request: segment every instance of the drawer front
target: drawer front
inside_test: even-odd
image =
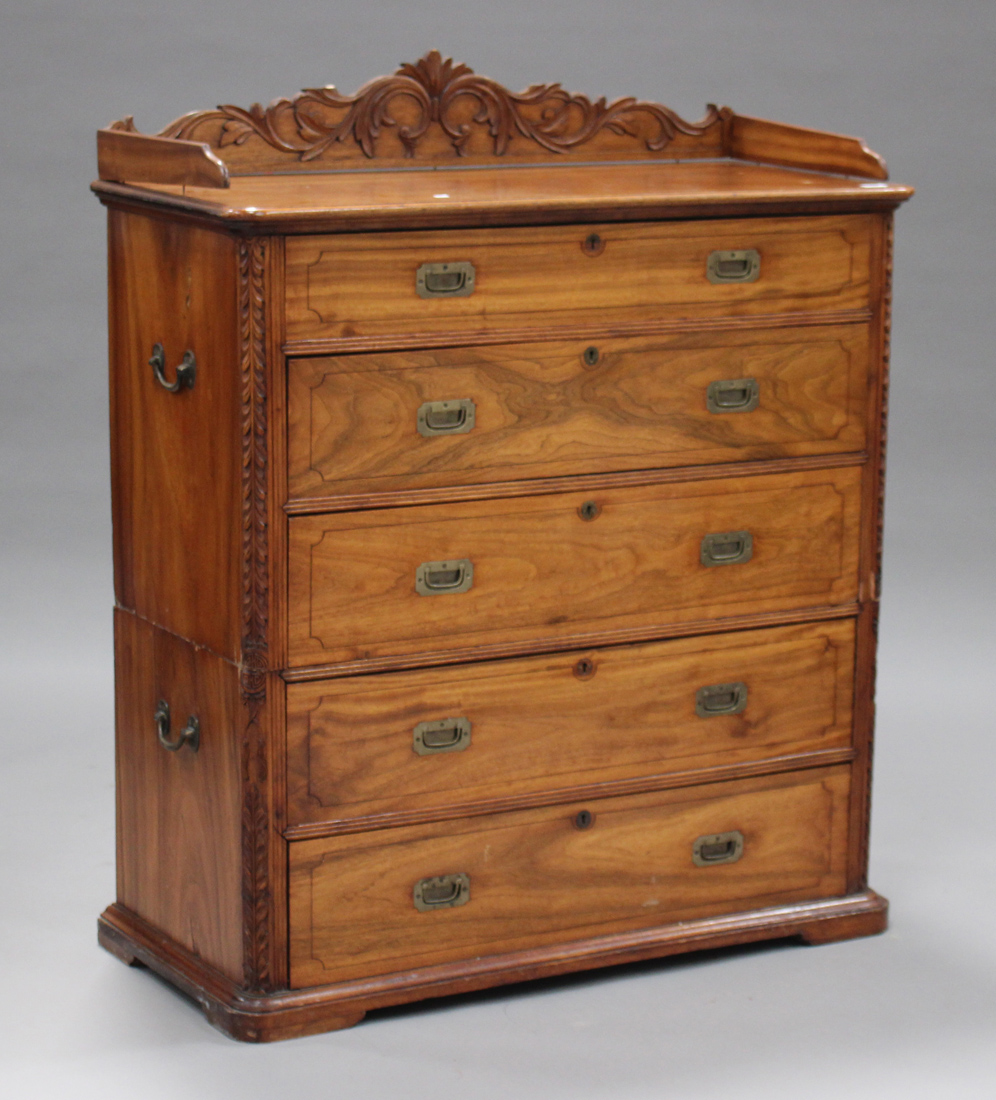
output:
[[[439,653],[469,647],[558,639],[586,632],[655,627],[738,615],[848,603],[856,598],[861,469],[847,468],[500,500],[291,518],[289,525],[289,656],[291,665],[323,664],[396,654]],[[717,566],[702,564],[709,536],[720,536],[712,552],[720,558],[750,541],[750,558]]]
[[[299,988],[676,922],[844,893],[849,769],[840,767],[463,820],[442,825],[390,829],[290,844],[291,986]],[[445,900],[448,890],[459,904],[416,909],[415,897]],[[702,858],[738,855],[739,859],[701,864]],[[697,842],[714,845],[699,853],[700,864],[693,857]]]
[[[289,375],[288,448],[290,497],[314,497],[609,471],[861,450],[864,446],[869,356],[868,326],[854,325],[725,332],[696,335],[485,346],[291,360]],[[457,402],[473,402],[471,419]]]
[[[484,334],[505,329],[617,324],[808,311],[865,309],[869,301],[870,243],[875,218],[869,215],[462,230],[288,238],[286,257],[286,333],[289,341],[344,339],[442,333]],[[472,292],[456,296],[425,297],[420,294],[419,274],[426,264],[473,264]],[[715,284],[708,273],[711,255],[723,251],[757,252],[760,264],[756,280]]]
[[[427,813],[459,804],[700,768],[732,766],[782,755],[849,747],[854,651],[854,621],[844,620],[458,667],[289,685],[287,693],[288,732],[288,819],[291,824],[348,819],[381,813]]]

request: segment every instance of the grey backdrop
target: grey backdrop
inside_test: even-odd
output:
[[[290,0],[275,4],[211,0],[4,0],[0,11],[2,291],[0,295],[2,530],[0,933],[0,1080],[9,1096],[161,1100],[307,1095],[341,1097],[711,1097],[996,1097],[996,833],[991,812],[994,774],[994,434],[996,102],[996,7],[991,0],[614,0],[425,0]],[[871,884],[893,901],[893,927],[884,937],[818,948],[776,946],[628,968],[372,1016],[355,1030],[262,1048],[234,1045],[148,972],[127,969],[95,948],[94,917],[113,896],[111,590],[106,409],[103,211],[86,188],[95,171],[93,130],[129,112],[149,132],[185,111],[227,101],[243,105],[330,81],[347,91],[434,46],[515,88],[556,79],[574,91],[658,99],[695,119],[710,100],[756,115],[863,136],[919,194],[898,215],[886,556]]]

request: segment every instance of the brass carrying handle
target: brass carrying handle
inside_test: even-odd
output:
[[[723,250],[711,252],[707,261],[707,278],[712,284],[743,283],[756,281],[760,274],[761,258],[759,252],[753,248],[744,250]]]
[[[416,592],[423,596],[464,593],[471,588],[473,581],[473,563],[466,559],[450,561],[425,562],[418,566],[416,572]]]
[[[171,719],[169,704],[164,700],[160,700],[153,715],[159,742],[167,750],[173,752],[179,751],[185,744],[189,744],[193,753],[199,750],[200,732],[199,721],[196,716],[190,716],[186,725],[175,738],[170,739]]]
[[[723,833],[701,836],[694,841],[692,848],[692,859],[695,866],[704,867],[739,861],[744,852],[744,836],[738,829]]]
[[[428,263],[420,265],[416,274],[416,293],[423,298],[456,297],[467,296],[473,293],[476,273],[473,263],[468,261],[456,261],[445,263]]]
[[[470,876],[465,873],[457,873],[421,879],[413,886],[413,904],[418,911],[425,912],[464,905],[470,900]]]
[[[152,355],[148,362],[152,366],[155,378],[168,392],[176,393],[185,388],[193,389],[196,376],[196,361],[193,351],[188,349],[184,353],[182,362],[176,367],[176,379],[172,382],[168,381],[165,374],[165,353],[162,344],[156,343],[153,348]]]
[[[417,413],[417,430],[424,437],[461,434],[469,432],[475,427],[476,407],[472,399],[453,399],[451,400],[427,402],[420,406]]]
[[[418,723],[413,730],[413,751],[419,755],[430,755],[443,752],[462,751],[469,747],[470,743],[472,727],[471,721],[464,717],[459,717]]]
[[[700,560],[702,565],[711,567],[744,563],[752,560],[753,540],[750,531],[733,531],[735,532],[711,533],[703,537],[700,548]]]
[[[697,690],[695,707],[697,716],[705,718],[724,715],[733,715],[741,713],[746,707],[748,699],[748,685],[743,682],[730,683],[705,686]]]
[[[753,411],[759,403],[759,383],[753,378],[713,381],[707,388],[707,410],[713,414],[736,413]]]

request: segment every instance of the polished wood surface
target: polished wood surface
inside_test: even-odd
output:
[[[464,645],[559,637],[587,629],[632,627],[848,602],[856,597],[861,470],[848,467],[813,472],[544,497],[408,509],[291,518],[289,541],[289,664],[294,665],[417,652],[442,653]],[[421,563],[464,560],[473,562],[473,585],[466,593],[423,596],[415,591],[415,574]],[[753,556],[749,562],[708,568],[700,563],[700,545],[706,534],[748,530],[753,536]],[[600,511],[593,520],[584,520],[578,510],[591,499]]]
[[[241,459],[241,389],[237,319],[237,253],[235,243],[224,234],[181,226],[170,221],[113,211],[109,216],[110,354],[110,415],[113,446],[111,467],[114,520],[115,593],[118,604],[233,661],[240,656],[242,518],[240,512]],[[186,350],[195,353],[197,370],[193,387],[170,393],[157,381],[148,362],[156,342],[165,350],[167,379],[171,382]]]
[[[861,139],[730,113],[726,120],[726,154],[745,160],[861,176],[866,176],[876,180],[888,180],[888,174],[884,160],[868,148]]]
[[[203,143],[172,140],[129,132],[130,118],[119,126],[97,131],[98,174],[101,180],[163,183],[207,187],[227,187],[229,182],[228,167]]]
[[[715,462],[860,451],[865,446],[865,412],[869,382],[869,334],[867,326],[850,325],[605,340],[595,345],[571,341],[292,360],[289,365],[288,446],[290,496],[305,498],[490,482],[497,467],[507,476],[533,478]],[[475,406],[475,426],[470,433],[424,437],[417,432],[417,415],[424,402],[471,398]],[[714,413],[707,408],[706,395],[711,382],[754,378],[761,389],[757,408],[749,412]]]
[[[115,612],[118,901],[161,930],[208,964],[235,980],[243,977],[243,919],[241,885],[242,816],[238,734],[242,711],[236,667],[154,626],[134,614],[119,609]],[[192,715],[200,721],[200,748],[195,752],[187,745],[172,753],[160,745],[153,716],[161,699],[169,704],[174,736]]]
[[[842,893],[845,877],[849,768],[840,768],[473,819],[459,822],[297,842],[290,849],[291,987],[300,988],[473,957],[529,949],[561,941]],[[470,877],[470,899],[465,905],[422,913],[413,906],[412,888],[420,879],[457,873]],[[691,848],[697,838],[737,829],[744,837],[743,855],[737,862],[709,867],[694,866]],[[585,809],[594,817],[590,828],[577,828],[575,815]]]
[[[126,963],[146,965],[198,1002],[211,1023],[235,1039],[252,1042],[265,1042],[309,1035],[356,1025],[369,1010],[525,981],[696,951],[792,937],[814,944],[882,933],[887,925],[888,902],[868,889],[842,896],[798,902],[556,944],[532,950],[472,958],[449,964],[314,988],[261,994],[246,992],[122,906],[112,904],[97,922],[100,945]]]
[[[291,685],[288,690],[288,821],[292,824],[400,813],[430,819],[461,805],[549,791],[561,798],[573,787],[644,777],[648,784],[678,770],[734,767],[784,755],[844,748],[850,746],[854,648],[854,621],[840,621],[499,662],[490,664]],[[419,756],[413,749],[413,730],[417,723],[463,716],[471,723],[470,744],[464,749]],[[696,713],[696,693],[701,687],[732,682],[747,684],[747,704],[739,714],[702,717]]]
[[[807,310],[853,310],[868,306],[870,217],[857,215],[834,218],[761,219],[669,224],[583,225],[534,229],[479,230],[393,234],[388,241],[379,235],[300,237],[287,241],[287,336],[290,341],[403,333],[486,332],[541,323],[552,326],[652,320],[665,310],[670,316],[702,319]],[[469,296],[423,299],[416,293],[416,272],[422,264],[471,261],[476,269],[476,286]],[[762,256],[760,277],[752,282],[716,285],[707,278],[707,260],[713,251],[756,249]]]
[[[147,208],[166,208],[186,217],[229,223],[258,231],[309,232],[392,228],[542,224],[585,221],[807,213],[836,213],[852,210],[892,209],[914,193],[908,186],[733,161],[648,164],[608,163],[569,170],[558,165],[466,170],[458,167],[399,173],[376,170],[299,176],[249,176],[233,178],[227,190],[174,185],[94,183],[94,190],[106,201],[125,202]]]
[[[351,1025],[372,1007],[618,962],[793,934],[815,943],[882,930],[886,907],[866,883],[893,209],[911,194],[860,141],[715,110],[691,124],[656,103],[591,101],[547,85],[521,96],[432,54],[350,97],[322,88],[263,107],[191,113],[150,139],[126,121],[101,134],[99,197],[110,208],[111,398],[118,686],[119,896],[99,921],[101,943],[123,960],[146,963],[194,997],[217,1026],[242,1039],[267,1040]],[[473,295],[425,300],[414,286],[422,262],[473,261]],[[422,914],[411,903],[417,879],[459,871],[472,876],[469,904]],[[458,398],[474,400],[473,431],[425,439],[415,428],[421,404]],[[461,559],[474,563],[473,585],[462,594],[417,595],[417,566]],[[762,256],[758,281],[717,286],[705,276],[709,252],[752,248]],[[695,837],[742,827],[748,847],[738,863],[696,868],[689,855]],[[416,725],[466,717],[472,734],[464,751],[416,753]],[[198,713],[203,748],[170,753],[156,740],[153,711],[167,697],[177,728]],[[750,561],[711,568],[699,560],[703,535],[743,531],[754,537]],[[708,411],[710,381],[756,379],[759,407],[735,415]],[[699,687],[743,681],[749,688],[743,712],[702,718],[694,707]],[[196,385],[168,393],[147,362],[161,342],[167,384],[186,353],[196,357]]]

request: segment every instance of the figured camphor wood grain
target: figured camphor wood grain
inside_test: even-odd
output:
[[[861,469],[846,468],[514,499],[291,518],[289,524],[289,665],[352,660],[388,654],[444,652],[466,646],[556,638],[586,630],[647,626],[851,602],[856,597]],[[414,578],[420,563],[471,560],[473,587],[459,594],[417,595]],[[705,534],[750,530],[754,554],[749,562],[715,567],[702,566],[699,549]],[[589,500],[599,509],[595,519],[583,520],[578,510]]]
[[[842,893],[845,879],[849,768],[827,769],[408,828],[298,842],[290,846],[291,986],[296,988],[535,947],[548,943]],[[413,908],[412,889],[420,879],[458,873],[470,875],[470,902],[461,906],[424,913]],[[743,857],[735,863],[695,867],[690,850],[698,837],[732,830],[744,834]],[[595,816],[590,828],[577,829],[574,816],[583,809]]]
[[[870,215],[851,215],[831,218],[781,218],[675,223],[592,224],[572,226],[404,233],[290,238],[287,243],[287,338],[292,341],[405,333],[494,332],[506,327],[655,320],[665,311],[673,317],[708,318],[810,310],[849,310],[868,306]],[[421,264],[472,261],[476,271],[475,290],[468,296],[424,300],[416,293],[416,273]],[[755,282],[715,285],[706,276],[707,259],[713,250],[755,249],[762,255],[760,276]],[[582,244],[595,234],[595,250],[586,252]]]
[[[290,497],[310,497],[488,482],[500,468],[503,477],[534,478],[643,468],[856,451],[864,446],[869,363],[867,326],[853,325],[603,340],[594,345],[581,341],[431,350],[290,361],[289,368],[288,452]],[[423,437],[417,430],[417,413],[423,402],[470,398],[476,406],[476,426],[468,433]],[[761,388],[758,407],[747,413],[712,413],[705,398],[710,382],[754,378]]]
[[[109,217],[110,345],[110,401],[116,597],[119,604],[230,659],[240,658],[241,488],[242,466],[236,248],[234,241],[221,233],[112,210]],[[170,393],[158,383],[148,362],[155,342],[164,346],[169,380],[188,349],[196,355],[197,373],[193,388]]]
[[[775,756],[849,746],[854,652],[854,621],[848,620],[490,663],[483,665],[291,685],[288,689],[288,819],[291,824],[387,813],[447,811],[454,805],[526,793],[696,768],[727,767]],[[472,723],[470,746],[463,750],[418,756],[412,748],[415,724],[462,716]],[[698,688],[739,681],[748,684],[747,705],[740,714],[699,717],[695,707]],[[578,661],[587,661],[591,669],[578,676]]]
[[[244,719],[237,668],[205,650],[193,646],[119,608],[115,611],[118,901],[221,972],[238,981],[243,977],[241,850],[242,813],[239,745]],[[160,698],[169,704],[174,736],[193,714],[200,722],[200,747],[195,754],[188,745],[173,753],[160,746],[153,717]]]

